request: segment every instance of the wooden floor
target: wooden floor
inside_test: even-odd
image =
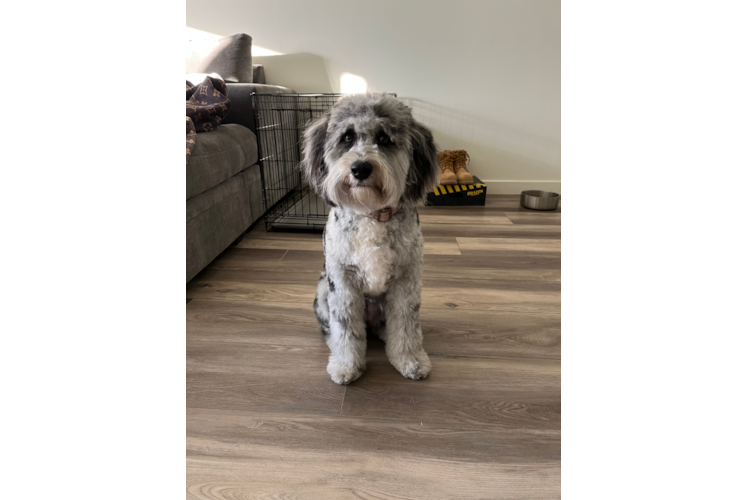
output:
[[[230,248],[187,285],[187,499],[531,499],[560,498],[560,236],[561,212],[535,212],[519,208],[518,196],[489,196],[485,207],[424,207],[418,210],[426,242],[421,317],[425,348],[433,362],[432,374],[424,381],[405,380],[387,361],[381,341],[369,339],[366,373],[346,388],[332,383],[326,371],[328,351],[311,308],[323,260],[321,234],[267,233],[261,223],[236,247]]]

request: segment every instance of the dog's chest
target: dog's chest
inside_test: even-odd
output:
[[[346,255],[339,255],[340,260],[350,266],[354,267],[362,280],[363,292],[370,295],[379,295],[387,292],[387,284],[392,274],[395,253],[390,246],[386,224],[370,218],[363,218],[349,231],[341,233],[341,240],[331,242],[336,245],[342,243],[341,248]]]

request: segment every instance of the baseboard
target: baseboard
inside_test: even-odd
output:
[[[488,194],[502,194],[517,195],[526,190],[539,190],[550,191],[561,194],[561,181],[541,181],[519,180],[484,180],[481,181],[488,186]]]

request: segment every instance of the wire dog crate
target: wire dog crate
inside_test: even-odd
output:
[[[345,94],[260,94],[254,93],[253,101],[262,180],[263,199],[265,214],[266,230],[301,229],[322,230],[326,224],[329,208],[323,200],[318,197],[305,181],[300,166],[302,158],[302,142],[304,131],[310,122],[323,114],[342,98]]]
[[[302,140],[304,131],[310,122],[332,107],[343,96],[339,94],[254,94],[253,99],[262,181],[266,229],[309,229],[322,230],[326,223],[329,207],[309,187],[304,180],[300,165],[302,157]]]

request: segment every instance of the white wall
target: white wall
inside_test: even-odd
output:
[[[347,73],[364,78],[370,90],[393,92],[409,98],[416,116],[433,130],[442,149],[466,149],[472,158],[469,169],[489,184],[490,193],[513,193],[532,188],[560,190],[560,0],[472,0],[450,1],[420,0],[335,1],[325,0],[217,0],[211,1],[187,0],[187,27],[225,36],[241,32],[252,35],[254,45],[283,54],[254,58],[265,66],[268,82],[290,86],[298,92],[341,92],[341,77]]]

